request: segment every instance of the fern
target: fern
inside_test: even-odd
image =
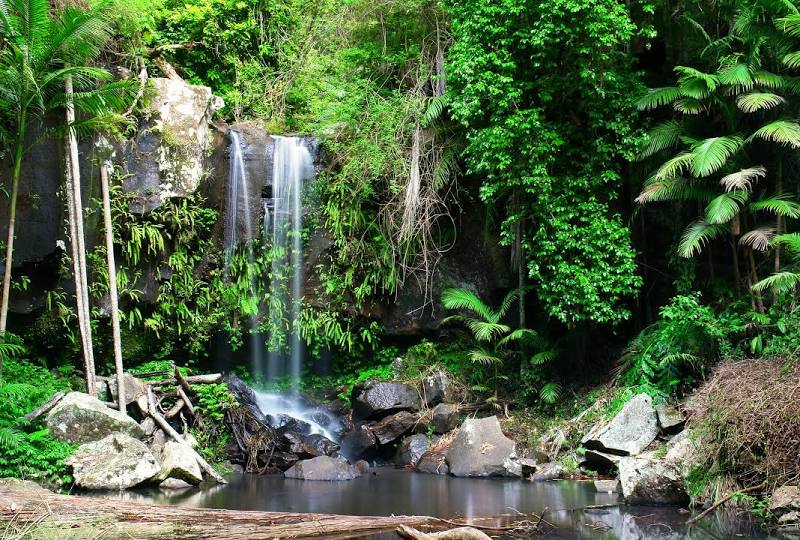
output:
[[[548,382],[541,387],[540,393],[540,397],[542,401],[548,404],[552,404],[556,402],[560,396],[562,392],[562,387],[558,383],[554,382]]]

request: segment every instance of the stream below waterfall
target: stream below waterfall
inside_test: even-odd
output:
[[[540,538],[616,539],[621,540],[727,538],[768,538],[746,515],[721,512],[690,528],[685,525],[690,514],[678,508],[624,506],[615,495],[596,492],[591,482],[565,481],[531,483],[518,480],[461,478],[423,474],[399,469],[377,468],[360,478],[343,482],[325,482],[294,480],[274,475],[232,475],[227,485],[173,491],[153,488],[98,495],[141,502],[239,510],[328,513],[351,515],[426,515],[454,519],[463,518],[484,525],[501,525],[509,523],[511,513],[545,513],[545,520],[552,524]],[[391,533],[369,538],[399,538]]]

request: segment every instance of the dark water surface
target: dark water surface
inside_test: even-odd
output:
[[[112,496],[142,502],[240,510],[283,511],[364,515],[427,515],[445,518],[474,520],[483,525],[505,525],[515,513],[544,513],[545,520],[552,524],[540,538],[637,539],[764,538],[769,537],[745,516],[719,513],[692,527],[684,525],[690,516],[685,510],[673,508],[633,507],[620,505],[617,495],[596,493],[592,482],[566,481],[533,483],[519,480],[487,479],[470,479],[430,475],[400,470],[379,468],[356,480],[345,482],[320,482],[285,479],[281,476],[238,475],[231,477],[229,485],[176,491],[153,489],[122,492]],[[382,538],[397,538],[390,534]]]

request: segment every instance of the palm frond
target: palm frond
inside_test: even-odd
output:
[[[783,58],[782,61],[785,65],[791,69],[797,69],[800,65],[800,51],[795,51],[786,54]]]
[[[789,15],[775,20],[775,24],[778,29],[790,36],[795,37],[800,37],[800,15]]]
[[[652,177],[646,181],[640,194],[636,197],[635,201],[639,204],[644,204],[657,202],[681,200],[708,200],[712,198],[715,193],[706,187],[698,184],[696,180],[677,177],[659,180]]]
[[[675,120],[670,120],[661,123],[652,128],[647,134],[647,138],[644,147],[638,156],[640,160],[651,156],[665,149],[674,147],[679,141],[683,131],[682,124]]]
[[[684,98],[674,102],[673,109],[677,112],[688,115],[697,115],[707,111],[708,110],[707,105],[700,100],[695,98]]]
[[[800,254],[800,233],[783,233],[785,234],[778,235],[772,238],[771,245],[780,245],[787,248],[791,252],[796,255]]]
[[[757,70],[753,75],[754,80],[760,87],[771,89],[779,89],[785,87],[787,82],[783,76],[763,70]]]
[[[771,109],[785,103],[785,99],[776,94],[765,92],[751,92],[739,95],[736,99],[737,108],[746,113],[752,113],[758,111]]]
[[[499,347],[503,347],[513,342],[522,342],[527,341],[531,343],[536,343],[540,342],[542,338],[535,330],[525,328],[521,328],[513,331],[498,341],[497,346]]]
[[[531,364],[537,366],[543,365],[550,362],[555,359],[558,355],[560,351],[556,349],[548,349],[550,350],[541,351],[533,355],[530,360]]]
[[[469,352],[468,357],[472,363],[483,365],[495,365],[502,364],[502,359],[497,356],[492,352],[485,349],[476,349]]]
[[[725,67],[719,70],[717,74],[718,79],[721,84],[734,87],[741,90],[746,91],[752,88],[754,84],[754,80],[751,73],[750,67],[744,63],[740,62]]]
[[[500,323],[496,323],[474,319],[470,319],[465,323],[470,330],[477,341],[486,342],[490,342],[507,333],[510,332],[510,328],[506,325]]]
[[[702,72],[694,68],[686,66],[677,66],[673,69],[680,75],[678,79],[678,86],[682,94],[691,98],[698,99],[702,99],[707,97],[716,90],[719,80],[716,75]]]
[[[647,93],[641,97],[636,102],[637,108],[641,110],[651,110],[666,105],[671,104],[683,96],[683,95],[678,87],[662,87],[656,88],[648,89]]]
[[[548,404],[552,404],[556,402],[559,398],[562,392],[562,388],[561,385],[555,382],[549,382],[544,384],[540,390],[539,394],[542,401]]]
[[[443,291],[442,296],[442,303],[446,310],[458,310],[462,309],[470,311],[485,319],[490,321],[495,319],[495,312],[479,298],[476,293],[464,288],[448,288]]]
[[[678,247],[678,255],[685,258],[690,258],[700,253],[707,243],[721,235],[727,231],[727,226],[720,224],[710,224],[702,220],[700,220],[688,226],[681,238]]]
[[[766,175],[766,169],[762,166],[757,166],[744,169],[727,175],[722,178],[719,183],[725,187],[726,191],[743,190],[751,191],[753,183]]]
[[[796,219],[800,218],[800,205],[789,196],[784,194],[762,199],[751,203],[749,206],[750,212],[757,212],[762,211],[770,213],[774,215],[792,219]]]
[[[771,242],[775,234],[775,229],[770,227],[764,227],[760,228],[754,229],[743,234],[739,240],[740,245],[749,247],[754,250],[762,252],[766,251],[770,248]]]
[[[719,170],[727,161],[732,156],[738,151],[743,142],[742,138],[737,136],[723,136],[709,138],[701,141],[693,147],[692,154],[692,173],[699,177],[705,177]]]
[[[754,132],[749,139],[759,138],[763,140],[790,146],[794,148],[800,148],[800,124],[790,120],[778,120],[766,125]]]
[[[498,322],[503,317],[504,317],[508,310],[517,300],[522,292],[528,291],[532,288],[528,286],[523,286],[521,289],[519,288],[513,290],[506,294],[497,310],[494,313],[495,317],[492,319],[492,322]]]
[[[711,200],[706,208],[706,216],[705,221],[710,224],[720,224],[727,223],[733,219],[747,200],[749,196],[748,192],[744,191],[730,191],[722,194]]]
[[[447,99],[446,95],[436,96],[428,100],[426,109],[421,116],[420,120],[423,127],[429,127],[441,117],[447,106]]]
[[[691,167],[695,157],[692,152],[682,152],[661,165],[654,175],[654,179],[659,180],[663,180],[676,177],[681,175]]]
[[[751,288],[757,292],[762,292],[766,290],[770,290],[776,293],[783,293],[795,291],[800,282],[800,273],[784,271],[772,275],[754,284]]]

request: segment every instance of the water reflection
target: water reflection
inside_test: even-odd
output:
[[[233,477],[229,485],[176,491],[153,489],[130,491],[106,495],[143,502],[242,510],[283,511],[364,515],[428,515],[450,518],[463,518],[483,524],[505,525],[517,513],[542,513],[554,527],[538,538],[569,538],[635,540],[656,539],[669,540],[711,538],[767,538],[758,528],[740,515],[720,513],[700,526],[686,527],[687,513],[679,509],[617,506],[618,496],[605,493],[596,493],[591,483],[571,481],[535,483],[516,480],[486,479],[468,479],[430,475],[390,469],[378,469],[366,476],[349,482],[316,482],[285,479],[279,476],[242,475]],[[391,535],[372,538],[397,538]]]

